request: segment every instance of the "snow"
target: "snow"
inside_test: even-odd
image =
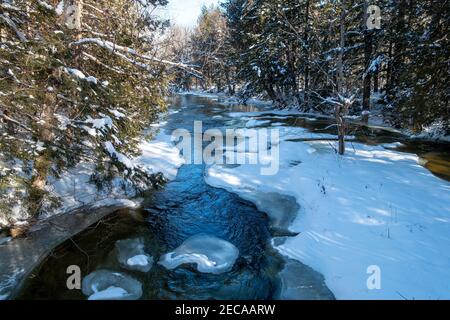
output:
[[[56,14],[59,16],[63,14],[64,8],[64,0],[60,1],[55,9]]]
[[[324,275],[327,285],[338,299],[450,299],[450,281],[442,281],[450,278],[450,184],[436,177],[420,165],[416,155],[386,149],[382,146],[369,146],[353,142],[343,157],[337,155],[329,142],[292,142],[282,139],[280,146],[280,171],[274,176],[260,176],[260,165],[242,165],[234,168],[217,165],[209,166],[205,180],[212,186],[226,189],[254,202],[261,210],[277,215],[266,194],[278,194],[294,197],[299,205],[299,209],[289,229],[300,234],[275,246],[281,254],[304,263]],[[368,269],[372,266],[379,266],[381,273],[381,290],[369,290],[367,285]]]
[[[231,270],[239,254],[239,250],[231,243],[213,236],[207,235],[198,235],[190,237],[186,240],[177,248],[174,251],[164,255],[160,259],[159,264],[170,270],[174,269],[183,264],[187,264],[191,263],[196,264],[197,271],[204,273],[221,274]]]
[[[93,272],[84,278],[82,282],[82,290],[83,294],[89,297],[89,300],[138,300],[142,295],[142,286],[140,282],[127,275],[120,273],[107,270],[98,270]]]
[[[383,55],[379,55],[379,56],[372,60],[369,66],[365,72],[364,73],[363,77],[366,77],[368,73],[369,74],[376,72],[377,70],[381,68],[381,65],[383,61],[384,57]]]
[[[73,68],[65,68],[65,71],[69,74],[79,79],[85,79],[86,77],[83,72],[77,69]]]
[[[66,171],[58,178],[50,177],[46,188],[49,193],[61,200],[61,206],[55,209],[49,209],[40,216],[42,218],[47,218],[53,215],[69,211],[85,205],[101,206],[120,205],[124,205],[131,208],[138,206],[137,201],[126,200],[136,196],[136,192],[130,183],[119,177],[114,178],[109,185],[99,190],[95,184],[90,180],[95,171],[95,166],[87,162],[81,162],[75,167]],[[179,169],[185,162],[179,151],[171,140],[171,136],[164,133],[163,125],[160,129],[160,133],[151,140],[142,140],[139,145],[141,155],[131,159],[116,151],[111,142],[106,142],[105,147],[110,154],[117,157],[125,165],[130,168],[138,167],[150,174],[162,173],[166,179],[171,180],[175,179]],[[112,125],[112,120],[108,117],[97,119],[88,119],[89,124],[94,126],[91,130],[110,128]],[[70,122],[69,119],[63,116],[57,116],[61,127],[67,127]]]
[[[171,140],[172,137],[162,132],[155,137],[152,141],[141,141],[139,148],[142,154],[134,160],[143,169],[151,173],[161,173],[169,180],[173,180],[177,177],[178,170],[185,162],[179,151],[175,146]]]
[[[98,79],[92,76],[87,76],[81,71],[77,69],[73,68],[64,68],[65,71],[70,75],[74,77],[79,80],[83,80],[87,82],[91,83],[95,85],[98,83]]]
[[[111,142],[107,141],[106,143],[105,141],[105,147],[110,156],[115,159],[121,163],[126,167],[129,169],[133,169],[135,166],[132,160],[123,154],[119,152],[117,152],[115,148]]]
[[[80,207],[86,205],[92,205],[94,208],[99,207],[117,205],[123,205],[134,209],[138,204],[134,201],[128,200],[123,198],[132,197],[136,195],[131,186],[127,189],[123,190],[123,180],[119,178],[113,179],[109,187],[99,190],[95,184],[91,182],[91,177],[95,170],[95,166],[90,163],[83,162],[65,172],[60,178],[50,177],[46,189],[53,196],[57,197],[61,201],[61,205],[55,209],[49,210],[40,216],[42,218],[47,218],[55,214],[60,214]]]
[[[48,10],[53,11],[54,9],[53,7],[44,1],[40,0],[37,2],[42,6]]]
[[[118,300],[126,298],[128,296],[128,292],[121,288],[112,286],[102,291],[96,292],[90,296],[88,300]]]
[[[134,267],[135,266],[141,267],[145,267],[149,265],[150,261],[147,255],[139,255],[132,257],[127,260],[127,264],[130,266]]]
[[[105,132],[112,128],[113,128],[113,123],[112,119],[108,116],[104,116],[106,117],[95,119],[88,117],[85,121],[85,123],[93,125],[92,126],[92,127],[102,132]]]
[[[110,109],[109,112],[114,115],[116,119],[121,119],[126,117],[126,115],[118,110],[114,109]]]
[[[122,206],[133,209],[138,208],[140,204],[140,202],[136,200],[122,199],[107,199],[99,201],[98,201],[94,203],[91,207],[93,208],[97,208],[111,206]]]
[[[436,121],[430,125],[424,128],[422,132],[418,134],[410,134],[411,138],[416,139],[421,139],[438,141],[443,142],[450,142],[450,136],[449,132],[446,132],[446,127],[443,120],[439,120],[437,121]]]
[[[235,96],[230,96],[223,92],[218,92],[214,93],[197,90],[191,90],[187,91],[177,92],[177,94],[182,95],[189,95],[208,98],[214,100],[218,101],[220,99],[221,104],[233,104],[240,103],[240,99]],[[254,98],[245,99],[247,103],[252,105],[259,106],[272,107],[272,102],[267,100],[261,99],[258,97],[252,97]]]
[[[143,272],[149,272],[153,264],[153,258],[144,251],[144,244],[143,239],[138,239],[133,239],[121,240],[117,241],[115,245],[117,253],[117,257],[118,261],[122,267],[131,270],[135,270]]]
[[[92,76],[87,76],[89,77],[86,77],[85,81],[86,79],[86,81],[96,85],[98,82],[97,78],[96,78]]]

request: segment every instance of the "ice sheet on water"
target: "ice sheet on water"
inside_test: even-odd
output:
[[[148,267],[149,265],[149,257],[146,255],[137,255],[133,257],[132,257],[127,260],[127,265],[133,267],[137,266],[142,267]]]
[[[121,288],[112,286],[102,291],[96,292],[90,296],[89,295],[89,300],[114,300],[126,297],[128,294],[128,292]]]
[[[172,252],[169,253],[162,256],[159,263],[168,269],[172,270],[183,264],[190,263],[196,264],[197,270],[203,273],[221,274],[230,271],[239,255],[239,251],[232,243],[210,235],[197,235],[187,239],[186,241]]]
[[[295,260],[287,259],[286,263],[283,269],[279,274],[281,282],[281,286],[278,298],[282,300],[334,300],[335,298],[332,292],[327,288],[323,276],[309,267]]]
[[[292,196],[274,192],[257,192],[259,193],[249,192],[241,195],[241,197],[255,204],[258,210],[265,212],[270,217],[271,225],[274,229],[287,229],[296,216],[300,208],[295,198]]]
[[[127,275],[120,273],[107,270],[99,270],[90,274],[82,280],[82,290],[83,294],[89,297],[89,300],[138,300],[142,295],[142,286],[140,282]]]
[[[144,243],[143,239],[137,238],[139,239],[134,239],[120,240],[116,242],[117,257],[118,261],[122,267],[131,270],[146,272],[150,271],[154,261],[154,259],[144,251]]]

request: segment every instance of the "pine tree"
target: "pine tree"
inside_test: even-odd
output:
[[[130,165],[127,159],[138,154],[137,145],[141,134],[165,107],[164,99],[168,83],[167,68],[176,65],[162,60],[153,53],[155,35],[165,27],[165,22],[150,16],[150,7],[165,5],[165,0],[142,1],[122,0],[110,0],[32,1],[26,0],[4,1],[0,2],[0,57],[1,61],[0,72],[0,187],[1,211],[0,224],[12,224],[10,212],[20,210],[24,219],[49,209],[57,204],[59,199],[53,197],[48,187],[48,178],[60,176],[66,170],[82,162],[93,163],[96,167],[92,180],[104,187],[114,176],[121,176],[138,190],[151,186],[152,177],[139,168]],[[17,203],[16,199],[24,199],[23,203]]]
[[[420,131],[427,126],[435,124],[442,128],[444,134],[449,132],[448,91],[445,87],[448,82],[448,37],[449,1],[415,1],[407,0],[378,2],[381,16],[381,29],[369,29],[366,22],[369,18],[368,7],[373,4],[367,0],[351,1],[347,0],[318,2],[285,0],[267,1],[228,0],[223,5],[229,28],[232,60],[236,68],[237,78],[245,97],[264,93],[280,107],[296,107],[302,110],[329,113],[334,112],[334,98],[340,80],[348,98],[354,97],[349,107],[349,112],[360,117],[361,122],[367,122],[374,107],[380,112],[380,103],[384,104],[383,114],[387,122],[394,126]],[[342,4],[346,9],[344,30],[345,48],[340,47],[340,28],[339,23]],[[343,79],[339,80],[337,64],[341,54]]]

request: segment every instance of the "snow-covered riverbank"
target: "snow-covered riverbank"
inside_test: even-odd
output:
[[[65,172],[59,177],[50,177],[46,189],[52,196],[60,201],[60,205],[54,208],[50,207],[40,214],[40,219],[46,219],[60,213],[68,212],[87,205],[92,206],[98,204],[103,204],[117,200],[129,199],[136,196],[136,189],[132,187],[131,183],[119,177],[113,178],[111,183],[100,189],[92,180],[92,177],[95,172],[95,164],[87,162],[83,162]],[[140,153],[138,157],[131,159],[126,159],[129,164],[140,168],[149,174],[153,174],[162,173],[167,180],[171,180],[175,179],[179,168],[184,164],[184,160],[179,154],[179,150],[175,147],[171,141],[171,136],[164,133],[163,127],[166,122],[162,121],[152,126],[153,131],[160,130],[152,140],[142,139],[139,145]],[[4,222],[0,214],[0,226],[12,224],[19,225],[27,224],[26,217],[26,211],[22,209],[21,201],[18,201],[12,213]]]
[[[282,254],[306,264],[324,275],[327,285],[338,299],[445,299],[450,297],[450,255],[447,249],[450,245],[450,183],[436,177],[420,165],[416,155],[391,150],[389,146],[369,146],[357,143],[350,144],[344,157],[337,156],[331,142],[326,141],[306,142],[290,142],[285,139],[295,131],[297,137],[303,136],[300,128],[280,127],[282,139],[280,146],[280,172],[274,176],[261,176],[259,165],[243,165],[233,168],[215,165],[209,168],[206,180],[210,185],[227,189],[255,202],[269,193],[278,193],[295,197],[301,208],[290,230],[301,234],[287,240],[276,247]],[[367,282],[371,265],[379,267],[381,272],[381,290],[368,290]],[[271,212],[270,201],[262,201],[266,207],[261,209]],[[242,113],[242,117],[252,118],[252,114]],[[307,138],[317,136],[308,132]]]
[[[79,165],[70,171],[61,178],[56,180],[52,180],[50,184],[51,192],[63,200],[63,205],[58,208],[57,212],[63,212],[77,207],[83,205],[91,204],[106,199],[128,198],[136,196],[134,189],[122,179],[118,178],[113,179],[111,187],[99,190],[95,184],[91,182],[91,177],[94,172],[92,165],[86,163]],[[139,146],[141,154],[139,157],[130,160],[133,164],[143,169],[150,174],[162,173],[166,179],[173,180],[176,176],[178,168],[184,163],[183,159],[179,156],[179,152],[172,143],[169,136],[163,133],[159,133],[152,141],[142,141]],[[56,212],[51,212],[50,216]]]

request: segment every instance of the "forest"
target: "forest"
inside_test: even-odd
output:
[[[143,292],[136,280],[112,285],[104,291],[83,290],[83,297],[108,297],[110,287],[130,298],[275,299],[279,272],[285,284],[301,287],[293,280],[301,268],[313,282],[314,293],[296,293],[295,297],[346,298],[374,297],[361,280],[372,263],[368,248],[373,248],[385,269],[396,272],[379,297],[393,299],[412,291],[408,298],[425,297],[430,286],[449,289],[434,278],[410,286],[401,281],[399,267],[392,262],[404,252],[412,253],[402,262],[439,275],[448,275],[448,256],[436,254],[450,243],[448,198],[450,122],[450,79],[450,0],[224,0],[199,7],[200,14],[192,25],[180,25],[164,14],[168,10],[177,10],[171,0],[0,0],[0,299],[12,293],[1,275],[9,262],[2,250],[40,230],[55,226],[47,221],[72,212],[85,216],[112,208],[146,213],[141,220],[125,223],[119,231],[109,225],[88,235],[98,251],[114,248],[121,268],[149,272],[155,255],[162,254],[157,268],[164,268],[163,279],[175,287],[182,282],[170,272],[183,263],[172,257],[197,249],[201,251],[186,262],[197,263],[197,272],[223,275],[207,292],[209,277],[199,279],[202,288],[193,293],[145,279]],[[200,121],[204,130],[192,134],[204,140],[194,143],[195,152],[212,137],[202,131],[230,129],[245,134],[252,129],[277,130],[279,141],[259,144],[260,158],[277,167],[272,177],[261,176],[261,164],[189,163],[174,145],[176,129],[188,131]],[[83,223],[73,223],[63,241],[72,241],[74,250],[88,256],[88,266],[82,272],[94,272],[89,281],[110,281],[116,277],[93,268],[102,253],[92,257],[73,240]],[[143,220],[163,239],[120,238],[125,229],[140,235]],[[255,153],[233,145],[222,147],[220,156],[241,155],[245,160]],[[350,238],[357,240],[355,259],[344,248]],[[215,262],[201,260],[215,256],[212,248],[223,250]],[[37,283],[29,285],[23,296],[33,295]],[[351,261],[347,269],[335,262],[341,259]],[[275,250],[267,242],[282,237]],[[143,252],[150,241],[156,253]],[[440,266],[432,270],[422,259]],[[161,251],[176,245],[173,254]],[[49,297],[60,292],[47,289]],[[363,276],[352,278],[361,268]],[[236,282],[246,287],[239,292]],[[433,298],[447,297],[434,292]],[[281,298],[290,296],[282,290]]]
[[[293,108],[306,112],[335,115],[340,129],[344,134],[347,118],[367,123],[371,116],[393,127],[406,129],[417,134],[431,127],[431,138],[449,135],[449,78],[448,1],[384,1],[372,12],[367,1],[263,1],[229,0],[218,6],[204,7],[195,28],[183,28],[161,18],[155,13],[158,8],[168,4],[166,0],[142,1],[5,1],[1,5],[1,38],[2,80],[0,86],[2,164],[9,163],[2,171],[2,210],[10,210],[9,200],[19,196],[27,201],[28,212],[37,212],[58,202],[45,189],[46,179],[83,160],[92,160],[96,167],[94,179],[100,186],[116,174],[123,175],[125,180],[138,189],[152,180],[141,169],[128,167],[117,158],[136,154],[136,139],[150,122],[165,108],[165,96],[169,91],[199,89],[236,95],[243,102],[252,97],[258,96],[273,102],[278,108]]]
[[[448,134],[449,122],[448,91],[449,73],[448,15],[449,1],[378,1],[376,9],[370,10],[371,1],[262,1],[230,0],[222,3],[221,7],[204,7],[197,26],[192,30],[183,30],[174,26],[171,31],[175,40],[171,54],[176,59],[197,66],[204,76],[202,82],[181,71],[175,85],[188,91],[192,86],[237,94],[244,100],[255,95],[262,95],[282,108],[297,108],[305,112],[332,113],[337,102],[348,101],[342,113],[361,116],[361,120],[367,122],[370,114],[382,114],[385,121],[395,127],[408,128],[417,133],[431,125],[440,126],[444,135]]]

